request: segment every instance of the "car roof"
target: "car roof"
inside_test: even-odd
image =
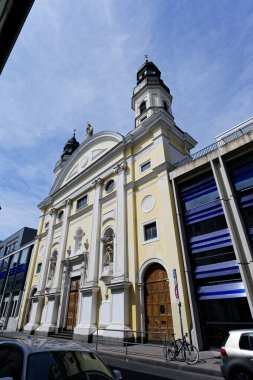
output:
[[[55,339],[41,338],[37,338],[29,337],[27,338],[21,338],[8,340],[4,340],[0,341],[0,345],[5,344],[9,344],[17,346],[21,348],[28,354],[33,352],[58,351],[78,351],[91,352],[91,350],[86,347],[79,344],[67,341],[60,341]]]
[[[236,333],[240,334],[243,333],[253,333],[253,329],[240,329],[238,330],[231,330],[230,329],[229,334]]]

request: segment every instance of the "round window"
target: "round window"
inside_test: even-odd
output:
[[[108,181],[105,186],[105,190],[108,192],[112,190],[113,189],[115,185],[115,181],[112,179]]]

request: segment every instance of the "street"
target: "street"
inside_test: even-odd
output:
[[[175,371],[168,369],[160,368],[157,372],[157,367],[147,368],[146,369],[149,374],[145,373],[145,368],[143,368],[143,372],[135,370],[125,369],[118,367],[117,368],[122,374],[123,380],[165,380],[163,379],[172,380],[178,380],[179,377],[182,380],[220,380],[224,378],[211,376],[195,373],[188,373],[184,371],[179,370]],[[111,369],[115,369],[115,366],[110,366]],[[155,374],[159,371],[159,375]]]

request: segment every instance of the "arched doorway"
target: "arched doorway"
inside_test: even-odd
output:
[[[173,331],[173,326],[171,304],[169,285],[168,278],[166,271],[160,264],[154,263],[148,267],[144,277],[144,292],[145,314],[145,328],[148,334],[148,341],[154,341],[158,342],[170,338]]]

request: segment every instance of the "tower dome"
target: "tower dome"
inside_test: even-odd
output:
[[[72,137],[72,138],[68,140],[64,147],[63,154],[61,156],[62,160],[63,159],[71,155],[79,146],[79,142],[76,140],[75,135],[75,130]]]
[[[137,84],[133,91],[132,104],[132,108],[135,112],[135,127],[139,127],[143,121],[154,114],[162,110],[173,119],[171,107],[172,97],[170,93],[170,89],[166,86],[161,78],[161,73],[157,66],[153,62],[146,60],[143,65],[138,69],[137,76]]]

